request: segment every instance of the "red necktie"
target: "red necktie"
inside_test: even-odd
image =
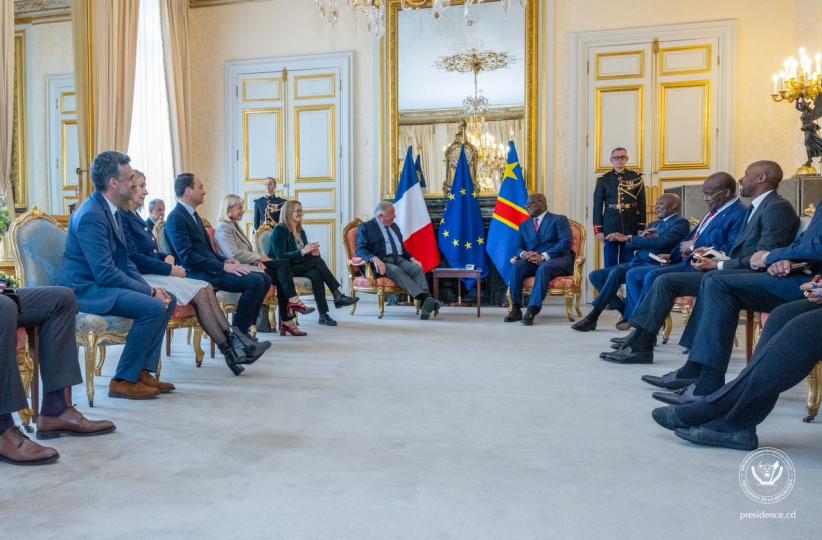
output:
[[[701,228],[697,229],[697,231],[692,241],[696,241],[701,233],[702,233],[707,226],[712,217],[716,214],[716,210],[711,210],[707,216],[704,221],[704,225]]]
[[[535,231],[538,231],[539,229],[540,222],[538,217],[535,217],[534,220]]]

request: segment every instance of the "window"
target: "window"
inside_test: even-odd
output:
[[[146,199],[146,207],[140,212],[146,218],[148,202],[153,199],[158,198],[165,200],[167,212],[175,205],[174,188],[174,171],[172,151],[169,109],[163,52],[162,32],[159,0],[141,0],[138,30],[133,112],[128,153],[132,160],[131,165],[145,174],[149,193]]]

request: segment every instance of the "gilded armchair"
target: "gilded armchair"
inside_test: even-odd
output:
[[[350,286],[353,296],[357,297],[357,293],[361,292],[377,295],[378,309],[378,318],[384,317],[385,295],[393,293],[405,293],[404,289],[398,286],[392,279],[382,276],[376,276],[373,272],[372,266],[356,256],[356,250],[358,230],[363,221],[357,217],[343,229],[343,241],[346,254]],[[417,315],[420,310],[420,302],[415,299],[414,303]],[[352,305],[351,314],[355,314],[357,303]]]
[[[581,290],[583,279],[583,272],[586,259],[584,255],[586,236],[585,228],[579,223],[573,220],[569,220],[572,234],[572,248],[576,256],[574,263],[573,275],[556,277],[549,283],[548,296],[565,296],[566,312],[568,318],[572,323],[575,319],[574,310],[577,317],[581,317],[582,313],[580,308]],[[530,295],[535,280],[534,276],[525,279],[523,283],[523,295]],[[509,288],[506,294],[509,306],[513,304]]]

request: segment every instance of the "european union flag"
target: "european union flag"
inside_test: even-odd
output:
[[[497,268],[505,283],[509,284],[512,273],[512,264],[510,260],[515,245],[518,239],[520,224],[530,218],[525,208],[528,194],[522,170],[513,141],[509,141],[509,149],[506,167],[488,234],[487,250],[489,257]]]
[[[463,146],[458,162],[451,190],[447,197],[446,209],[438,233],[438,244],[441,252],[453,268],[464,268],[466,264],[473,264],[477,269],[481,269],[483,278],[488,273],[485,254],[485,233],[477,193],[474,188]],[[469,290],[474,287],[474,280],[463,280]]]
[[[414,165],[418,180],[423,191],[427,191],[427,186],[425,177],[421,166],[420,155],[418,154],[415,161]]]

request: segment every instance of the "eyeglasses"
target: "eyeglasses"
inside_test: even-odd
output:
[[[303,215],[305,212],[302,210],[294,210],[293,214],[294,213],[296,215]]]
[[[611,156],[611,159],[614,160],[628,160],[628,156],[626,155],[618,155],[616,156]]]

